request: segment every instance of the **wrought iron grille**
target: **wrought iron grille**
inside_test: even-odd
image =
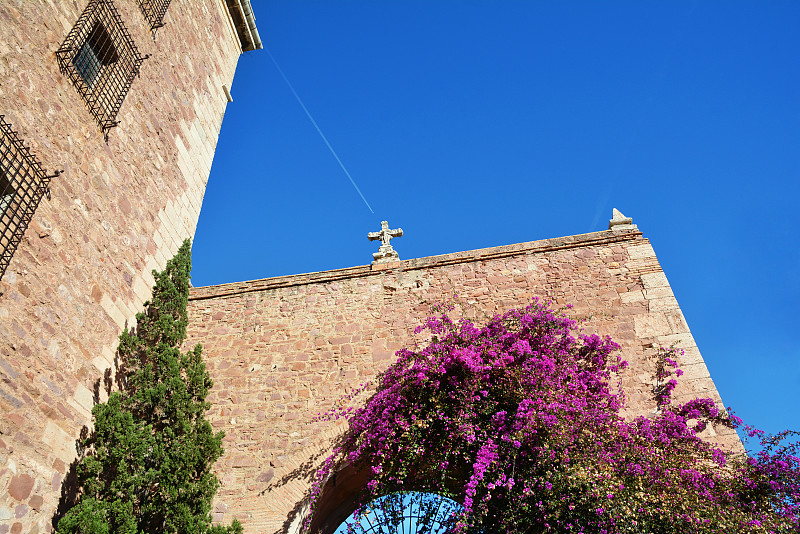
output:
[[[141,10],[153,31],[165,25],[163,20],[171,0],[137,0]]]
[[[89,110],[98,122],[106,138],[110,129],[118,125],[117,115],[134,79],[139,73],[141,64],[148,56],[140,55],[112,0],[91,0],[56,53],[60,71],[74,84]]]
[[[338,527],[335,534],[445,534],[452,532],[463,509],[459,504],[452,500],[436,494],[417,492],[397,492],[376,499],[353,514]]]
[[[39,162],[5,120],[4,116],[0,114],[0,280],[6,270],[42,197],[49,194],[48,186],[51,178],[59,175],[61,170],[48,177]]]

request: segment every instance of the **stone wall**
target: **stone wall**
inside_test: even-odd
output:
[[[430,304],[455,296],[462,313],[477,320],[528,304],[533,296],[553,299],[556,305],[574,304],[573,317],[589,317],[585,330],[609,335],[622,345],[622,356],[631,364],[623,379],[631,416],[650,412],[655,348],[675,343],[686,351],[680,363],[685,375],[676,397],[708,396],[720,399],[651,245],[633,225],[628,228],[412,260],[193,289],[190,298],[190,345],[200,341],[215,385],[210,396],[212,425],[226,432],[225,453],[215,466],[223,484],[216,501],[215,517],[224,522],[239,518],[248,533],[292,532],[299,523],[312,472],[329,451],[331,440],[343,430],[342,422],[316,422],[315,416],[334,407],[341,397],[387,368],[397,350],[416,341],[412,330],[428,315]],[[708,436],[732,447],[740,447],[735,434]]]
[[[150,295],[153,269],[161,269],[183,240],[194,233],[227,100],[222,85],[231,85],[241,48],[223,0],[173,0],[155,40],[135,0],[113,0],[140,53],[148,55],[125,100],[107,142],[72,83],[59,72],[55,53],[87,4],[87,0],[2,0],[0,8],[0,111],[48,171],[64,168],[65,173],[51,181],[51,200],[43,199],[0,285],[0,533],[47,532],[76,452],[75,441],[83,425],[89,425],[92,404],[106,396],[101,377],[112,367],[117,337]]]

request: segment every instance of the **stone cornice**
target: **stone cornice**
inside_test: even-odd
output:
[[[382,271],[409,271],[502,258],[526,254],[544,253],[559,250],[593,246],[640,239],[643,234],[637,229],[618,231],[603,231],[473,250],[399,261],[309,273],[191,288],[188,300],[201,300],[227,297],[247,293],[288,287],[330,282],[338,280],[380,275]]]

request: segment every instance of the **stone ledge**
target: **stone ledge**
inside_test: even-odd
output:
[[[636,229],[621,231],[603,231],[494,247],[407,260],[383,264],[369,265],[317,272],[191,288],[189,297],[190,301],[225,297],[252,292],[295,286],[329,282],[338,280],[365,277],[391,270],[408,271],[495,259],[531,253],[544,253],[559,250],[584,247],[642,239],[642,233]]]

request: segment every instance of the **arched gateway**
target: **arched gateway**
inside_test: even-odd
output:
[[[398,492],[379,497],[368,503],[362,511],[352,513],[336,530],[333,534],[371,534],[401,532],[405,534],[444,534],[450,531],[456,526],[459,515],[463,510],[462,506],[453,500],[437,494],[421,492]]]
[[[189,306],[190,322],[188,343],[201,342],[214,385],[209,416],[215,428],[225,430],[225,455],[215,466],[223,485],[216,499],[215,517],[226,522],[238,517],[248,533],[292,532],[307,514],[307,498],[315,470],[328,455],[335,439],[346,428],[343,420],[318,420],[317,415],[331,410],[347,395],[388,367],[396,350],[415,342],[413,330],[429,313],[431,304],[456,295],[465,315],[476,320],[528,304],[534,296],[552,298],[556,305],[572,304],[574,316],[591,316],[584,329],[608,335],[622,345],[622,356],[630,365],[623,378],[630,415],[650,413],[654,347],[676,344],[686,352],[679,363],[685,374],[676,396],[677,401],[700,395],[720,399],[650,243],[628,219],[615,217],[606,231],[411,260],[383,262],[367,266],[192,289]],[[327,481],[327,492],[314,513],[313,526],[329,534],[352,512],[355,492],[363,485],[358,474],[341,471]],[[710,437],[732,447],[741,447],[734,433]],[[366,392],[352,402],[363,402]]]
[[[309,531],[321,534],[350,534],[346,527],[351,524],[352,534],[367,534],[371,532],[403,532],[407,534],[436,534],[447,530],[451,516],[461,509],[461,504],[449,498],[429,493],[422,488],[417,491],[409,491],[387,495],[374,500],[366,506],[362,517],[352,517],[359,506],[359,494],[366,482],[366,471],[353,469],[351,465],[345,465],[326,481],[313,514],[305,510],[298,517],[304,519],[311,514]],[[292,524],[299,526],[303,521],[297,521]]]

